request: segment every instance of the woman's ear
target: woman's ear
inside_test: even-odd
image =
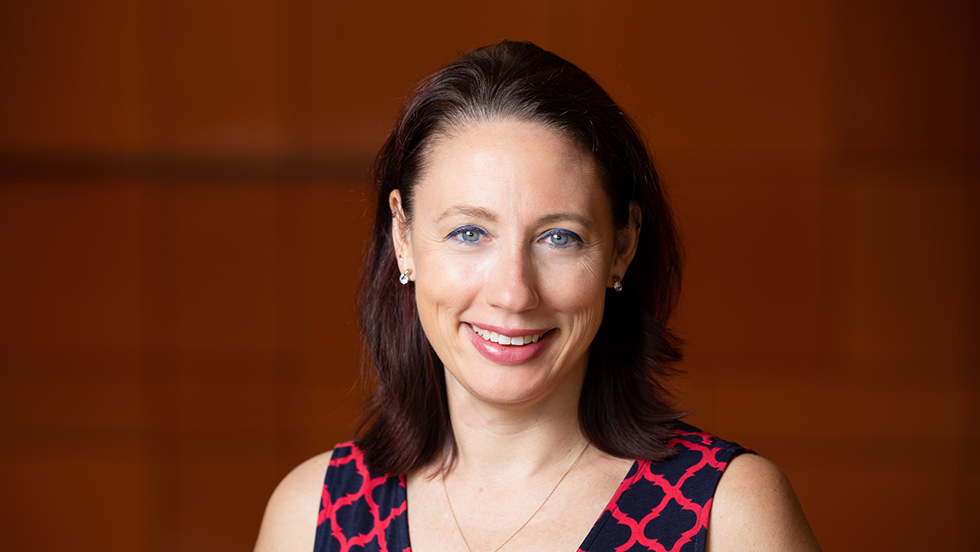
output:
[[[637,201],[632,201],[629,206],[629,213],[626,227],[617,230],[615,240],[615,250],[612,268],[607,286],[614,287],[614,278],[622,280],[636,252],[641,228],[642,211]]]
[[[412,270],[414,273],[414,263],[412,255],[410,235],[410,226],[404,212],[401,200],[400,191],[396,189],[389,194],[389,205],[392,215],[392,237],[394,249],[397,259],[399,272],[403,273],[407,270]]]

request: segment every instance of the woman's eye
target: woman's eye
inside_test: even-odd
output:
[[[549,236],[549,241],[552,245],[561,246],[567,245],[569,241],[569,236],[565,234],[554,233]]]
[[[566,247],[581,243],[581,238],[573,232],[561,230],[563,231],[553,231],[548,233],[543,237],[543,241],[549,245],[556,247]]]
[[[464,242],[471,243],[478,242],[485,233],[478,228],[472,227],[464,227],[453,231],[447,238],[454,238]]]

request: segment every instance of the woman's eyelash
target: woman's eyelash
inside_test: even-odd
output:
[[[464,242],[471,243],[479,240],[479,238],[487,235],[486,231],[481,228],[474,226],[464,226],[454,230],[445,238],[448,239],[456,238]],[[468,238],[474,238],[472,239],[466,239]]]
[[[554,229],[545,233],[539,241],[546,241],[547,244],[556,247],[567,247],[573,245],[580,244],[583,242],[580,236],[574,232],[562,229]]]

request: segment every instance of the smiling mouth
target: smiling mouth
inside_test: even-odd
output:
[[[522,336],[512,337],[485,330],[470,323],[470,325],[474,332],[485,340],[502,345],[515,346],[522,346],[537,342],[543,334],[538,334]]]

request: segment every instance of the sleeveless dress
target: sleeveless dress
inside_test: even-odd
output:
[[[663,462],[636,461],[579,548],[579,552],[700,552],[704,551],[708,519],[714,491],[725,468],[735,456],[750,451],[734,443],[722,440],[679,421],[675,427],[675,436],[667,443],[678,452],[675,456]],[[410,548],[405,477],[375,472],[366,466],[361,452],[353,441],[337,445],[329,463],[321,498],[314,552],[409,552]]]

